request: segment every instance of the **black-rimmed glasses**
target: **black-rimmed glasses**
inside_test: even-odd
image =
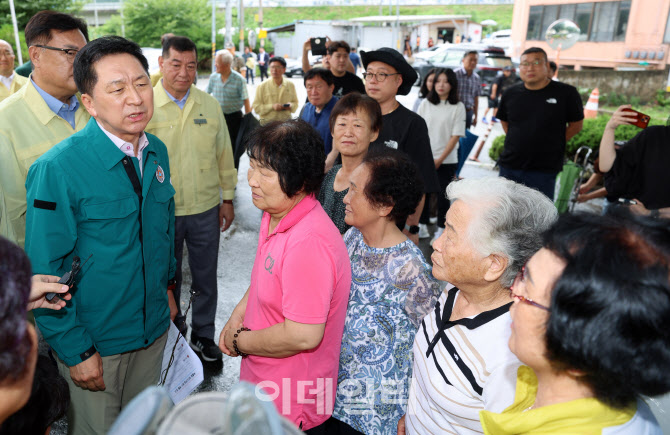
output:
[[[68,49],[55,47],[44,45],[38,44],[34,44],[33,46],[45,49],[57,51],[61,51],[61,52],[65,53],[67,59],[71,62],[73,62],[75,57],[79,50],[77,49]]]

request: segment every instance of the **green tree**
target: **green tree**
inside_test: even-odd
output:
[[[0,26],[0,39],[7,41],[11,45],[15,52],[16,57],[15,59],[16,67],[20,66],[18,64],[19,58],[18,53],[16,53],[15,39],[13,27],[11,23],[7,23]],[[27,62],[29,59],[28,50],[25,41],[25,37],[24,32],[20,31],[19,34],[22,55],[23,57],[23,62]]]
[[[194,41],[198,50],[200,64],[211,59],[211,9],[206,0],[132,0],[124,3],[124,17],[126,37],[134,41],[143,47],[160,47],[160,39],[161,35],[168,32],[188,37]],[[223,39],[219,36],[217,40],[217,47],[221,47]],[[224,23],[223,17],[217,17],[217,23]]]
[[[30,18],[36,13],[42,10],[54,10],[65,13],[75,14],[81,10],[86,1],[82,0],[31,0],[27,1],[14,1],[15,12],[19,29],[22,32]],[[8,23],[11,24],[11,13],[8,1],[0,1],[0,26]]]

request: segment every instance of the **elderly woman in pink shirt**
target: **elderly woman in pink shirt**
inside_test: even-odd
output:
[[[295,120],[268,124],[256,130],[249,139],[246,149],[251,161],[248,176],[254,205],[263,211],[257,251],[249,289],[236,307],[221,333],[219,345],[222,351],[231,357],[242,356],[240,379],[264,387],[267,400],[273,400],[279,412],[308,433],[316,431],[331,416],[335,396],[340,349],[351,281],[351,271],[348,254],[340,233],[315,198],[323,179],[325,158],[323,143],[314,129],[302,121]]]

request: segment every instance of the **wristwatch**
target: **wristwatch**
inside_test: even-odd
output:
[[[405,226],[405,230],[407,230],[410,234],[414,235],[419,233],[419,226],[417,225],[411,225],[411,226],[406,224]]]
[[[660,218],[660,211],[657,209],[653,209],[651,210],[649,215],[651,218],[658,219]]]

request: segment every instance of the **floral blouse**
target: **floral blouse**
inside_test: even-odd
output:
[[[409,239],[393,247],[383,249],[367,247],[359,230],[352,227],[344,236],[352,266],[352,283],[341,349],[336,400],[333,417],[366,434],[396,434],[398,420],[404,415],[412,372],[412,346],[415,334],[422,319],[433,307],[441,291],[439,282],[432,277],[431,270],[418,247]]]

